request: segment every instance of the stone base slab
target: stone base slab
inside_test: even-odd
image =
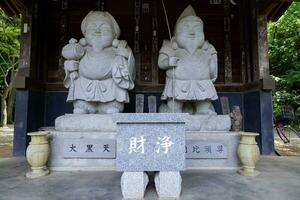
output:
[[[66,114],[59,117],[55,120],[55,131],[70,131],[74,132],[78,131],[93,132],[116,132],[116,125],[113,121],[111,115],[95,114]],[[229,115],[187,115],[186,122],[186,130],[189,131],[229,131],[231,127],[231,121]]]

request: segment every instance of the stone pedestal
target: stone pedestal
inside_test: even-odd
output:
[[[123,198],[125,200],[143,200],[144,194],[149,181],[148,175],[144,172],[125,172],[122,174],[121,181],[121,187]]]
[[[60,171],[77,171],[75,170],[92,171],[116,170],[116,126],[112,119],[111,115],[87,114],[88,115],[66,114],[56,119],[56,128],[46,130],[50,132],[49,139],[52,151],[49,162],[49,166],[51,170]],[[240,138],[239,133],[229,131],[230,127],[230,119],[228,115],[209,116],[193,115],[188,115],[186,121],[186,169],[237,169],[239,166],[239,161],[236,153]],[[208,143],[211,145],[212,153],[205,154],[205,149]],[[87,145],[93,145],[91,149],[95,152],[84,152],[89,149]],[[75,149],[81,151],[77,155],[72,149],[72,144]],[[218,146],[223,146],[221,153],[218,153]],[[204,129],[211,129],[215,126],[218,131],[206,130]],[[108,147],[109,153],[105,147]]]
[[[56,119],[54,129],[50,131],[50,143],[52,151],[49,164],[51,170],[60,171],[96,171],[115,170],[116,146],[116,127],[112,120],[111,115],[87,114],[66,114]]]
[[[117,124],[117,169],[124,172],[121,183],[122,187],[123,196],[126,200],[128,198],[123,194],[142,194],[140,188],[144,181],[135,177],[138,175],[140,177],[145,171],[150,172],[160,171],[159,172],[155,179],[156,184],[156,188],[160,197],[171,199],[180,196],[181,186],[181,182],[180,171],[185,170],[185,120],[188,114],[176,113],[172,114],[168,113],[161,113],[157,114],[115,114],[113,117]],[[128,182],[125,187],[123,182],[127,179],[130,182],[135,179],[140,182],[136,182],[137,187],[132,187]]]

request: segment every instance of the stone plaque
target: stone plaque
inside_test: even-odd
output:
[[[168,114],[164,113],[156,114],[153,113],[141,114],[134,113],[130,114],[126,114],[117,114],[113,115],[113,119],[117,124],[117,170],[122,171],[134,172],[149,171],[180,171],[185,169],[185,119],[188,114]]]
[[[229,102],[228,97],[224,96],[222,96],[221,98],[220,96],[220,101],[222,109],[223,116],[224,115],[228,115],[230,113]]]
[[[136,97],[136,103],[135,107],[136,113],[143,113],[144,111],[144,95],[142,94],[137,94]]]
[[[224,144],[220,142],[209,141],[201,140],[187,140],[186,143],[186,158],[189,159],[202,159],[200,158],[207,159],[226,159],[228,156],[227,146]]]
[[[149,113],[157,113],[157,107],[156,96],[148,96],[148,105]]]
[[[114,159],[116,156],[116,149],[115,140],[109,139],[104,140],[86,139],[65,139],[63,143],[63,157],[67,159],[69,158],[72,159],[78,158],[81,159]]]

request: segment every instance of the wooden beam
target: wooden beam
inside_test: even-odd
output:
[[[20,0],[2,0],[0,3],[0,8],[3,9],[6,14],[10,16],[15,16],[21,14],[21,13],[25,6],[24,7],[24,2]]]
[[[271,21],[269,20],[273,21],[277,21],[283,14],[288,8],[289,7],[291,3],[281,3],[268,14],[268,20]]]
[[[261,15],[269,15],[270,13],[274,13],[275,11],[278,7],[282,7],[283,12],[279,12],[280,14],[281,15],[288,7],[293,1],[298,2],[300,1],[300,0],[260,0],[257,2],[258,8],[258,13]]]
[[[258,7],[258,13],[262,15],[268,15],[272,10],[282,2],[279,0],[261,0],[257,3]]]

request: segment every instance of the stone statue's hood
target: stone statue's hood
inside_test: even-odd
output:
[[[198,17],[195,11],[191,5],[188,5],[187,7],[182,13],[179,17],[176,23],[177,26],[180,22],[189,18],[193,18],[198,20],[196,21],[200,21],[203,25],[203,23],[200,17]]]

